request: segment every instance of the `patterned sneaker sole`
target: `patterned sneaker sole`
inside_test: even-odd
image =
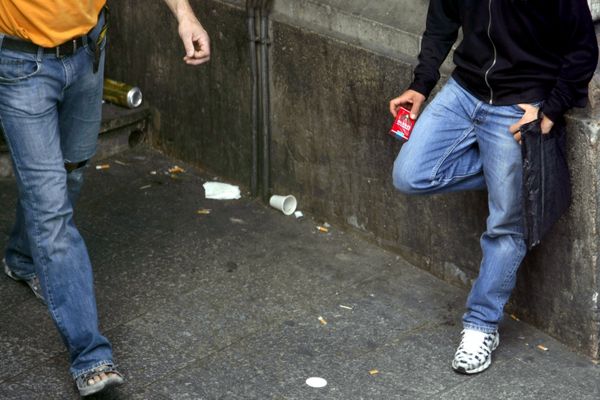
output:
[[[490,367],[491,363],[491,355],[486,362],[487,363],[485,363],[479,367],[471,370],[466,370],[465,368],[458,366],[456,366],[454,361],[453,360],[452,366],[453,370],[458,373],[466,375],[470,375],[480,373],[484,371]]]
[[[483,372],[490,367],[492,360],[492,355],[490,352],[490,355],[486,362],[482,365],[476,368],[468,370],[460,366],[456,365],[456,361],[453,359],[452,366],[453,370],[458,373],[466,375],[471,375]],[[492,345],[492,352],[496,350],[499,345],[499,335],[497,335]]]

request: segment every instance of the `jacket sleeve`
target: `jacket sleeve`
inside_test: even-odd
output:
[[[562,66],[555,86],[543,105],[542,112],[555,122],[561,119],[564,113],[573,107],[583,107],[587,104],[588,94],[588,86],[596,68],[598,60],[598,44],[590,11],[586,0],[560,0],[560,13],[562,21],[560,28],[562,40],[560,46],[562,57]]]
[[[460,26],[458,6],[456,0],[431,0],[429,6],[426,24],[426,29],[423,35],[421,46],[421,50],[418,59],[418,64],[415,69],[413,82],[409,88],[418,92],[428,97],[438,81],[440,77],[439,69],[457,38]]]

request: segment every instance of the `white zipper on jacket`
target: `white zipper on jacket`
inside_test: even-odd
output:
[[[493,61],[491,65],[487,70],[485,74],[485,82],[488,87],[490,91],[490,97],[489,104],[493,104],[493,98],[494,94],[491,86],[488,79],[489,74],[495,65],[497,61],[497,50],[493,40],[491,36],[492,18],[492,1],[494,0],[489,0],[489,20],[488,27],[487,31],[488,37],[493,47],[494,52],[494,56]]]

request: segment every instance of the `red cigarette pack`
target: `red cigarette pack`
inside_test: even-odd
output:
[[[400,107],[395,120],[390,131],[391,135],[399,139],[405,140],[409,140],[410,135],[414,125],[415,121],[410,118],[410,111],[403,107]]]

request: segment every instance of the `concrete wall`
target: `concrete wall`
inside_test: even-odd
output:
[[[300,0],[275,0],[272,30],[272,164],[274,192],[296,194],[302,208],[329,222],[350,227],[447,281],[467,287],[476,275],[481,255],[478,242],[487,215],[486,193],[466,193],[428,197],[407,197],[396,193],[391,184],[391,166],[401,144],[386,134],[392,122],[387,110],[388,100],[397,95],[409,84],[428,1]],[[167,152],[206,167],[234,181],[249,185],[250,139],[248,51],[242,0],[191,1],[211,34],[213,43],[213,59],[209,65],[195,70],[180,64],[182,52],[176,34],[176,27],[165,6],[158,0],[141,9],[127,2],[112,2],[113,28],[108,65],[109,76],[141,85],[146,97],[160,112],[160,133],[153,142]],[[593,108],[572,116],[569,156],[574,179],[574,205],[542,247],[529,254],[521,271],[518,287],[510,306],[510,310],[592,357],[598,357],[599,310],[598,305],[598,238],[599,170],[598,136],[600,129]],[[596,94],[592,103],[599,104]]]
[[[177,24],[170,11],[162,1],[147,1],[142,8],[138,2],[108,1],[111,8],[110,42],[107,57],[107,77],[137,85],[142,89],[144,98],[159,111],[158,122],[160,134],[152,138],[153,144],[167,153],[186,160],[192,160],[209,168],[217,174],[228,177],[247,185],[250,178],[251,155],[249,151],[251,144],[249,132],[250,120],[250,86],[249,55],[245,22],[245,12],[216,2],[192,1],[207,30],[211,32],[212,50],[212,62],[199,67],[187,66],[182,60],[185,53],[177,32]]]
[[[593,16],[594,20],[599,20],[600,18],[600,0],[588,0],[588,3]]]

